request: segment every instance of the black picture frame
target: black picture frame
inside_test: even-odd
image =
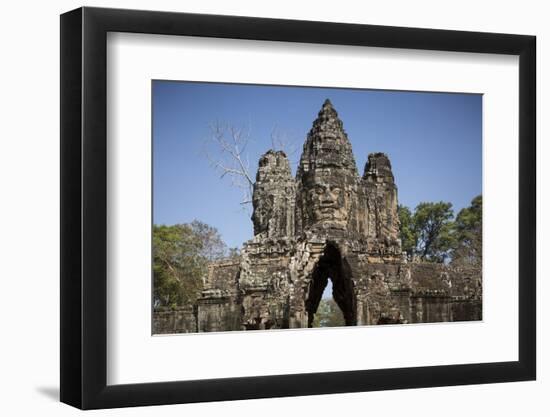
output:
[[[61,15],[61,310],[61,401],[79,408],[88,409],[352,392],[534,380],[536,376],[536,118],[536,38],[531,36],[304,21],[147,11],[93,8],[84,7]],[[120,32],[345,45],[517,55],[519,62],[519,361],[505,362],[265,376],[107,386],[107,278],[106,274],[107,216],[107,179],[106,42],[108,32]]]

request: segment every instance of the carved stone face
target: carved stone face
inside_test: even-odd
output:
[[[334,176],[323,175],[315,174],[313,178],[307,193],[307,204],[313,224],[326,223],[345,227],[348,219],[348,199],[343,181],[335,181]]]
[[[274,199],[272,195],[267,195],[264,193],[259,192],[255,197],[253,202],[254,208],[252,219],[254,226],[255,234],[268,231],[269,227],[269,220],[272,218],[273,214]]]

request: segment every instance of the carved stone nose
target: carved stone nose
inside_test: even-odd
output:
[[[327,192],[325,194],[326,198],[332,200],[330,201],[335,201],[337,196],[337,194],[332,190],[327,190]]]
[[[328,192],[327,192],[322,196],[321,201],[321,203],[334,203],[335,201],[334,195],[332,193]]]

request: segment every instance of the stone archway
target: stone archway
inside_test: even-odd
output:
[[[351,269],[345,259],[342,258],[341,253],[337,246],[329,241],[326,245],[322,255],[317,262],[312,273],[306,300],[305,306],[308,316],[308,327],[312,327],[313,321],[329,279],[332,281],[332,293],[334,300],[342,312],[346,326],[353,326],[357,324],[356,303],[351,275]]]

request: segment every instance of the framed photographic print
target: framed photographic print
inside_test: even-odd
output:
[[[61,401],[85,409],[531,380],[536,376],[535,257],[535,38],[531,36],[145,11],[82,8],[61,15]]]

